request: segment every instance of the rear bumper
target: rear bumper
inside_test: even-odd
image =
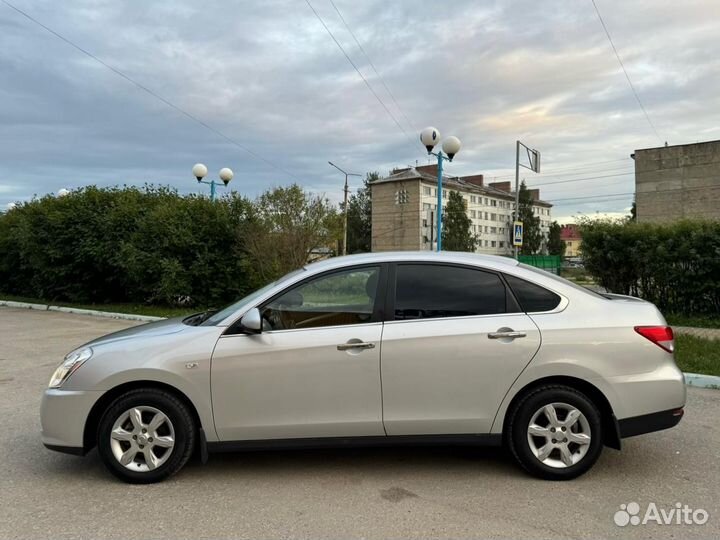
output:
[[[618,420],[619,433],[621,438],[625,438],[666,429],[676,426],[680,421],[684,414],[684,408],[677,408]]]

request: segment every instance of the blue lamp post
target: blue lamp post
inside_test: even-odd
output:
[[[215,180],[206,181],[202,179],[207,176],[208,170],[206,166],[202,163],[198,163],[193,166],[192,171],[193,174],[199,183],[210,185],[210,197],[211,201],[214,201],[216,197],[216,187],[221,183]],[[226,187],[233,178],[233,173],[231,169],[227,168],[222,168],[219,172],[219,178]]]
[[[442,149],[437,152],[433,152],[434,148],[440,140],[440,135],[438,130],[433,127],[424,128],[419,136],[422,143],[426,148],[429,156],[431,154],[437,156],[437,234],[437,251],[442,251],[442,184],[443,162],[445,160],[452,162],[453,158],[459,151],[461,147],[461,142],[457,137],[451,136],[444,139],[442,145]]]

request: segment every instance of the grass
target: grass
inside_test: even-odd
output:
[[[682,326],[708,328],[720,328],[720,317],[702,316],[690,316],[679,314],[665,314],[665,318],[671,326]]]
[[[0,293],[0,299],[22,302],[33,303],[46,304],[83,309],[89,309],[107,312],[111,312],[162,317],[176,317],[198,312],[204,310],[201,308],[180,308],[164,306],[155,306],[139,304],[119,303],[121,304],[89,304],[65,302],[55,302],[34,298],[23,297],[19,296]]]
[[[714,340],[709,340],[687,335],[675,335],[675,360],[682,371],[710,375],[720,376],[720,341]]]

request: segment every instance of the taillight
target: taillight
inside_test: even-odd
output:
[[[639,334],[657,345],[668,352],[673,352],[674,348],[674,338],[672,328],[668,326],[637,326],[633,329]]]

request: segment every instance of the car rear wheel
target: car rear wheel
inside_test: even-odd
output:
[[[600,412],[590,399],[582,393],[570,387],[559,385],[549,385],[537,388],[526,395],[516,406],[511,417],[508,432],[507,441],[513,454],[522,467],[534,476],[552,480],[567,480],[581,475],[588,471],[599,457],[602,450],[602,425]]]
[[[196,433],[196,428],[191,414],[186,405],[174,395],[162,390],[149,388],[130,391],[116,399],[105,411],[99,423],[97,437],[98,452],[104,464],[115,476],[129,483],[151,483],[160,481],[179,471],[192,455]]]

